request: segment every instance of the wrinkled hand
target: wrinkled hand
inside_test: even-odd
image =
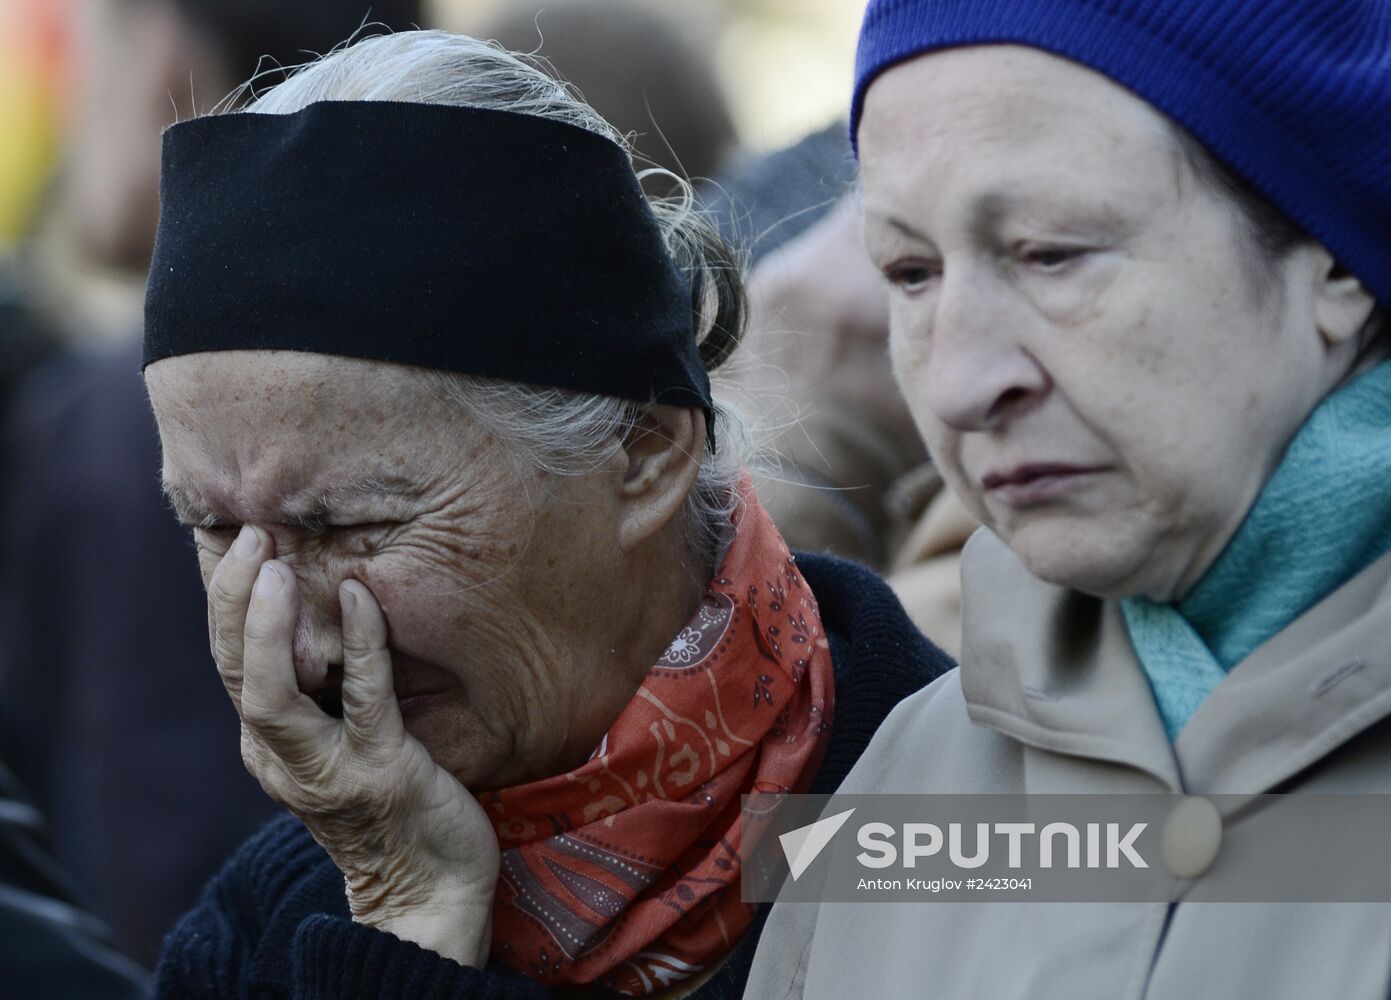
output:
[[[248,525],[213,573],[208,586],[210,629],[217,668],[240,716],[243,760],[267,792],[302,820],[345,877],[352,918],[470,966],[486,965],[490,944],[490,917],[499,864],[498,844],[483,809],[461,783],[435,763],[423,746],[406,732],[394,692],[385,618],[372,593],[357,580],[340,585],[343,657],[342,720],[329,717],[297,685],[292,646],[299,608],[299,582],[286,564],[274,561],[272,539]]]

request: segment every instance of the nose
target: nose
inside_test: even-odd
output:
[[[1052,383],[1046,371],[1026,345],[1027,333],[1038,319],[1010,286],[989,267],[966,263],[943,271],[935,300],[920,317],[921,329],[909,331],[925,352],[916,378],[922,379],[921,389],[935,417],[959,432],[993,430],[1034,406],[1045,396]]]
[[[334,573],[326,566],[295,559],[290,563],[298,581],[300,593],[300,608],[293,641],[293,658],[299,689],[314,696],[324,689],[330,669],[342,666],[341,613],[338,596],[338,584],[343,577]]]

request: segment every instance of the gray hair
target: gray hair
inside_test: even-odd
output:
[[[287,115],[319,101],[396,101],[505,110],[564,122],[602,135],[632,154],[628,141],[571,90],[538,67],[494,43],[434,30],[380,35],[350,43],[296,70],[287,81],[257,96],[254,78],[224,103],[223,112],[245,102],[244,111]],[[651,404],[457,373],[421,371],[421,380],[433,393],[457,405],[486,428],[510,452],[529,461],[535,470],[568,475],[591,471],[615,442],[638,430]],[[690,183],[668,172],[648,170],[637,175],[665,174],[676,194],[650,202],[674,260],[692,279],[694,322],[703,363],[713,373],[737,347],[745,323],[746,305],[738,261],[696,207]],[[738,483],[753,454],[748,428],[737,410],[717,395],[714,420],[719,447],[705,454],[682,518],[686,539],[704,558],[712,556],[725,536],[739,498]]]

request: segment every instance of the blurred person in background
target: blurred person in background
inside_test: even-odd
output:
[[[108,929],[81,906],[79,893],[46,848],[46,831],[39,813],[27,799],[8,770],[0,763],[0,996],[52,1000],[135,1000],[148,995],[148,976],[112,946]]]
[[[260,67],[265,73],[260,86],[284,77],[275,67],[294,65],[327,49],[369,20],[406,28],[419,20],[420,0],[299,0],[295,4],[262,0],[78,0],[74,4],[70,61],[73,80],[60,175],[40,207],[34,231],[20,247],[17,279],[31,308],[65,343],[129,342],[138,336],[145,275],[157,219],[158,139],[163,127],[211,107]]]
[[[947,486],[928,456],[893,374],[889,356],[888,296],[882,278],[863,253],[862,214],[857,196],[835,201],[827,214],[796,237],[769,250],[754,269],[749,284],[752,313],[748,347],[757,360],[742,370],[741,381],[753,400],[769,404],[759,418],[778,430],[771,469],[755,478],[772,516],[797,547],[854,558],[884,574],[918,627],[954,656],[960,649],[960,551],[979,523]]]
[[[858,198],[851,193],[857,171],[842,121],[775,152],[738,157],[701,192],[725,237],[745,249],[750,262],[751,331],[738,378],[747,406],[768,435],[767,456],[753,475],[766,508],[794,547],[852,558],[884,574],[918,627],[952,655],[960,653],[960,550],[978,523],[949,488],[930,461],[894,377],[889,358],[888,289],[863,252],[862,216]]]
[[[369,19],[404,29],[420,20],[416,0],[85,0],[74,55],[80,76],[68,158],[34,235],[6,276],[14,292],[0,322],[42,324],[55,341],[70,345],[24,381],[5,410],[0,595],[0,753],[51,823],[55,852],[129,955],[152,964],[161,938],[219,861],[272,811],[241,763],[235,744],[236,723],[216,683],[209,683],[205,616],[198,574],[187,564],[188,540],[170,523],[159,491],[157,438],[138,374],[141,294],[156,224],[160,129],[207,108],[261,67],[266,85],[281,77],[273,67],[296,64],[339,43]]]
[[[741,848],[749,845],[741,794],[833,788],[894,704],[951,664],[916,632],[886,586],[862,568],[830,558],[791,555],[749,487],[741,422],[711,383],[743,333],[742,276],[680,182],[677,198],[649,200],[619,134],[559,83],[498,47],[444,32],[412,32],[364,40],[308,67],[240,112],[183,123],[166,134],[162,219],[147,303],[145,374],[163,445],[165,488],[198,546],[219,673],[241,718],[246,764],[295,816],[270,824],[233,857],[171,937],[160,964],[158,994],[171,997],[541,997],[585,991],[706,998],[739,996],[765,911],[740,899]]]
[[[10,260],[14,245],[31,227],[35,205],[53,169],[68,78],[70,0],[8,0],[0,5],[0,268],[0,401],[9,399],[21,378],[56,346],[57,336],[27,305]]]
[[[56,158],[61,117],[67,100],[71,10],[74,0],[7,0],[0,4],[0,133],[6,140],[0,147],[0,260],[29,229],[37,198],[50,179]]]
[[[555,0],[549,3],[507,1],[499,12],[468,30],[478,37],[496,40],[509,50],[531,54],[544,61],[541,67],[574,86],[587,102],[622,134],[632,135],[634,147],[641,160],[693,181],[714,175],[738,147],[731,114],[707,53],[689,38],[682,23],[669,14],[628,0]],[[647,186],[664,183],[659,173],[646,180]]]
[[[115,949],[109,928],[85,908],[84,895],[52,854],[46,822],[6,765],[0,759],[0,997],[47,997],[53,1000],[128,1000],[147,995],[149,984],[146,973]],[[22,378],[57,347],[58,338],[28,306],[10,261],[8,245],[28,230],[34,202],[51,170],[67,74],[68,4],[59,0],[14,0],[0,5],[0,162],[0,401],[9,399]],[[7,481],[0,467],[0,483]]]

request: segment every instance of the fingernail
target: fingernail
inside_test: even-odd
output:
[[[353,613],[356,608],[357,602],[357,598],[353,589],[345,583],[339,587],[341,609],[345,615]]]
[[[266,562],[260,569],[254,588],[254,593],[263,596],[270,596],[279,592],[283,587],[284,579],[277,567],[272,562]]]
[[[240,531],[232,550],[235,556],[242,559],[248,559],[254,556],[259,548],[259,541],[255,529],[249,524],[245,524]]]

